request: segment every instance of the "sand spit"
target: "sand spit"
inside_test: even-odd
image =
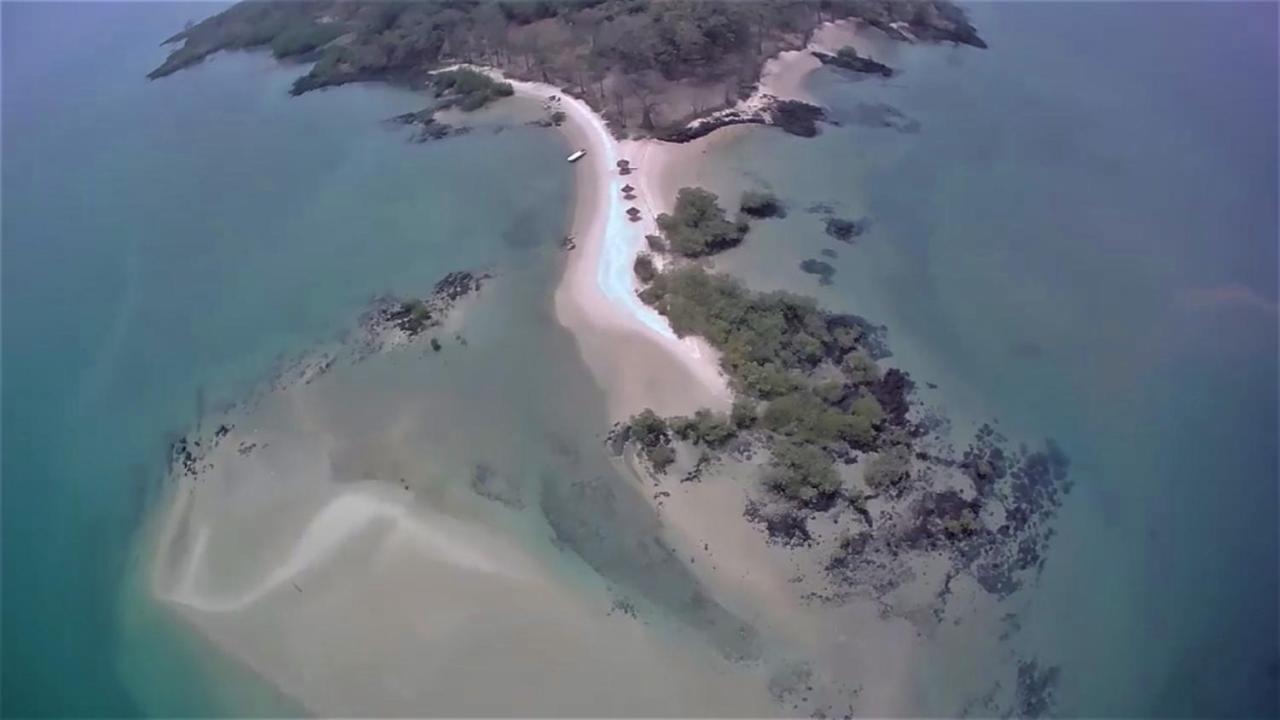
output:
[[[152,591],[212,641],[316,714],[335,716],[764,716],[799,713],[800,694],[819,688],[805,706],[837,714],[867,709],[888,714],[913,706],[904,680],[915,647],[908,624],[879,622],[874,608],[858,605],[813,609],[791,582],[796,556],[772,546],[741,516],[741,492],[729,478],[679,489],[662,510],[665,538],[680,555],[687,556],[708,595],[749,622],[796,660],[790,676],[771,662],[733,663],[684,627],[618,610],[617,597],[574,557],[560,549],[537,509],[515,510],[474,493],[464,473],[423,441],[447,444],[436,426],[421,426],[417,399],[380,400],[376,414],[357,419],[330,393],[334,375],[275,393],[209,451],[207,470],[180,479],[155,535]],[[571,332],[596,380],[608,393],[610,419],[620,419],[648,405],[664,415],[727,405],[731,397],[713,351],[700,342],[676,338],[665,321],[637,298],[631,263],[674,198],[672,179],[694,165],[712,142],[746,130],[738,127],[681,147],[650,141],[617,141],[587,104],[549,85],[513,81],[518,94],[564,111],[570,147],[588,152],[574,167],[578,189],[570,225],[576,244],[555,295],[556,318]],[[415,468],[436,478],[398,485],[339,458],[362,432],[382,468]],[[779,96],[796,96],[810,56],[796,52],[771,63],[761,87]],[[621,186],[629,182],[639,190],[634,202],[622,199]],[[616,162],[628,159],[636,171],[619,176]],[[640,210],[639,222],[625,215],[632,204]]]

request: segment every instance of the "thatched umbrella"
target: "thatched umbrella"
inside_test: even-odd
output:
[[[635,200],[637,196],[633,193],[625,193],[623,196],[625,200]]]
[[[626,212],[629,216],[631,221],[639,221],[641,218],[641,211],[637,208],[633,206],[633,207],[628,208]]]
[[[616,166],[621,169],[621,168],[625,168],[629,166],[629,160],[624,159],[620,159],[616,162]]]
[[[629,184],[625,184],[620,190],[624,193],[629,194],[634,192],[635,188]]]

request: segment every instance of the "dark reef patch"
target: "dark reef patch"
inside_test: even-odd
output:
[[[832,284],[832,279],[837,269],[830,264],[810,257],[799,264],[800,269],[805,273],[817,276],[821,285],[828,285]]]
[[[851,109],[840,115],[840,122],[862,127],[891,129],[904,134],[914,134],[920,132],[921,126],[919,121],[907,115],[896,108],[884,103],[874,103],[860,102]]]
[[[870,230],[871,224],[870,218],[864,217],[853,220],[836,217],[828,217],[825,221],[825,231],[828,236],[845,243],[852,244],[856,238],[860,237]]]

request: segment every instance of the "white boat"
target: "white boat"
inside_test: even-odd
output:
[[[586,155],[587,152],[586,149],[579,149],[567,157],[567,162],[572,163],[576,162]]]

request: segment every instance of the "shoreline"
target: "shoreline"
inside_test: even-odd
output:
[[[610,420],[621,420],[649,406],[660,414],[686,414],[702,407],[725,410],[734,397],[719,366],[718,352],[700,337],[677,338],[666,319],[642,302],[632,267],[637,254],[646,250],[645,235],[658,234],[656,216],[673,208],[678,179],[714,147],[747,131],[745,126],[729,126],[687,143],[672,143],[650,138],[617,140],[600,115],[584,101],[551,84],[512,79],[495,69],[482,66],[466,66],[510,83],[518,97],[564,112],[567,119],[559,128],[573,150],[586,149],[586,155],[574,164],[575,188],[568,226],[575,243],[554,296],[556,318],[575,338],[581,355],[608,398]],[[837,21],[822,24],[804,48],[780,53],[765,63],[756,92],[736,107],[748,107],[765,97],[808,100],[803,84],[810,72],[822,65],[809,51],[853,43],[855,22]],[[623,201],[621,187],[629,182],[637,188],[635,201]],[[624,177],[617,172],[617,160],[630,160],[633,173]],[[624,211],[631,206],[641,209],[641,220],[629,221]]]
[[[339,580],[360,573],[350,549],[379,545],[378,563],[367,571],[406,594],[432,598],[447,613],[508,614],[494,598],[515,590],[537,606],[544,622],[563,629],[584,674],[599,661],[588,648],[602,636],[643,647],[611,665],[636,673],[651,666],[688,667],[663,679],[671,685],[658,700],[639,689],[627,696],[636,709],[658,706],[682,715],[701,694],[674,681],[680,675],[715,682],[740,697],[742,710],[757,712],[772,705],[759,669],[740,668],[695,646],[668,649],[638,635],[623,616],[584,625],[580,615],[607,607],[609,598],[597,593],[582,598],[556,586],[563,569],[536,556],[514,564],[519,537],[484,533],[481,523],[460,521],[432,503],[419,507],[394,491],[364,483],[307,485],[304,504],[267,523],[247,510],[213,538],[211,526],[240,501],[240,477],[277,475],[264,458],[233,456],[228,442],[215,474],[176,498],[158,524],[159,541],[151,576],[153,594],[200,632],[291,699],[320,714],[342,713],[354,707],[381,707],[394,715],[410,707],[411,693],[351,698],[276,665],[302,637],[305,618],[327,618],[334,608],[360,606],[359,588],[338,590]],[[575,187],[569,227],[576,240],[554,292],[555,319],[573,335],[579,353],[607,398],[609,420],[621,420],[649,406],[661,415],[686,414],[700,408],[726,409],[733,400],[716,351],[700,338],[677,339],[665,319],[639,299],[632,263],[656,228],[656,216],[672,207],[679,177],[719,143],[738,137],[744,128],[720,131],[686,144],[614,139],[601,117],[583,101],[547,84],[510,80],[518,97],[551,105],[568,116],[561,129],[571,148],[588,152],[573,168]],[[659,508],[663,537],[692,560],[700,542],[718,549],[716,561],[689,567],[711,597],[761,624],[771,638],[806,655],[846,663],[848,659],[823,644],[822,620],[802,611],[804,603],[789,583],[787,555],[765,544],[755,527],[743,520],[728,483],[709,484],[680,494],[679,507]],[[393,620],[401,609],[393,594],[372,616],[325,631],[326,642],[368,642],[396,653],[411,653]],[[768,63],[761,91],[798,93],[808,52],[794,51]],[[254,538],[268,557],[220,578],[221,560],[239,548],[243,538]],[[518,683],[486,700],[495,708],[528,696],[557,707],[553,697]],[[291,618],[279,634],[259,635],[241,628],[239,619]],[[415,640],[449,644],[460,641],[449,629],[418,622]],[[893,696],[875,705],[899,706],[901,656],[879,683]],[[828,705],[852,699],[819,683]],[[525,666],[512,657],[501,675],[517,679]],[[637,187],[637,200],[624,203],[620,187],[629,182]],[[439,666],[439,689],[461,681]],[[614,163],[629,159],[635,171],[621,177]],[[624,211],[634,203],[643,219],[631,222]],[[476,662],[491,657],[481,647],[466,657]],[[694,674],[692,667],[713,664],[713,675]],[[433,591],[442,582],[455,588],[442,598]],[[342,675],[342,663],[334,659],[323,667]],[[467,512],[487,506],[472,499]]]
[[[700,338],[678,338],[663,317],[640,300],[632,267],[636,255],[646,247],[645,235],[657,233],[656,216],[670,206],[676,190],[664,186],[658,177],[667,164],[684,160],[663,152],[649,165],[650,152],[659,140],[615,140],[601,117],[584,102],[550,85],[502,78],[514,86],[517,96],[553,105],[567,116],[560,129],[573,149],[586,149],[587,155],[574,164],[575,194],[568,227],[577,247],[571,251],[553,301],[558,322],[573,334],[584,360],[608,397],[610,420],[620,420],[647,407],[674,413],[691,412],[700,407],[727,408],[733,398],[718,362],[718,353]],[[640,190],[635,201],[623,201],[621,187],[630,182]],[[632,160],[633,174],[621,177],[615,163],[620,159]],[[633,205],[642,210],[641,221],[629,221],[624,210]]]

